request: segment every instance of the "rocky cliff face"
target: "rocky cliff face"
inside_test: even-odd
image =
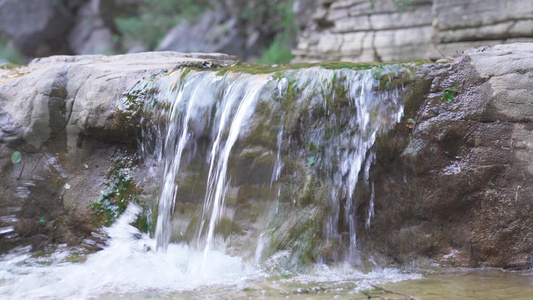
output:
[[[396,1],[396,6],[393,1],[341,0],[318,0],[319,6],[311,21],[301,33],[298,40],[298,45],[294,51],[294,62],[331,60],[362,61],[403,61],[421,58],[437,59],[445,55],[452,55],[467,48],[522,41],[533,41],[533,3],[527,0],[517,1],[495,0],[484,1],[438,0],[424,0]]]
[[[421,258],[430,258],[444,265],[489,266],[524,268],[533,249],[532,220],[532,128],[533,114],[530,94],[533,75],[533,46],[529,44],[512,44],[468,50],[462,56],[419,66],[414,81],[409,81],[404,118],[390,133],[378,139],[374,147],[377,162],[369,168],[367,184],[355,187],[358,250],[389,262],[406,263]],[[98,244],[98,237],[91,234],[101,219],[119,212],[105,207],[90,207],[97,198],[102,203],[111,198],[136,200],[148,196],[136,180],[136,134],[139,124],[140,100],[153,93],[138,83],[163,77],[176,68],[187,66],[205,68],[236,63],[237,58],[221,55],[186,55],[166,52],[116,56],[54,57],[35,61],[27,67],[0,70],[0,153],[2,201],[0,205],[0,249],[5,250],[24,243],[38,247],[49,243]],[[315,103],[315,109],[286,110],[291,113],[286,128],[289,140],[286,152],[281,151],[285,165],[280,174],[281,196],[286,197],[279,208],[284,211],[273,224],[276,235],[272,241],[279,250],[307,237],[310,243],[298,245],[304,252],[330,259],[332,250],[327,247],[309,249],[324,233],[318,222],[332,208],[322,200],[330,195],[323,189],[336,180],[319,168],[320,136],[331,136],[332,131],[321,127],[330,117],[314,99],[301,100]],[[249,157],[262,157],[264,153],[260,150],[253,153],[242,151],[242,165],[235,166],[234,183],[244,179],[240,170],[248,170],[262,162]],[[350,120],[343,106],[349,103],[339,101],[334,108],[339,114],[337,125]],[[275,134],[262,124],[270,147],[277,148]],[[237,198],[252,199],[250,192],[241,189]],[[263,134],[248,140],[263,145]],[[339,232],[350,231],[343,222],[338,222]],[[21,152],[22,162],[11,158],[15,151]],[[336,130],[348,138],[352,135],[342,131],[342,126]],[[260,111],[268,115],[269,111],[265,105]],[[272,149],[266,164],[271,166]]]

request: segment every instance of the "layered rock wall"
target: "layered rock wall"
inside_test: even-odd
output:
[[[361,62],[370,61],[402,61],[422,58],[437,59],[447,55],[453,55],[467,48],[522,41],[533,41],[533,2],[526,0],[509,1],[503,0],[475,0],[471,1],[453,0],[421,0],[401,1],[379,0],[319,0],[319,6],[311,21],[300,34],[297,47],[293,50],[294,62],[309,62],[329,60],[341,60]]]

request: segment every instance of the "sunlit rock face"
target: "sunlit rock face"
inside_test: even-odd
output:
[[[533,22],[533,4],[527,0],[514,1],[498,0],[477,0],[471,1],[451,0],[428,0],[400,1],[378,0],[372,1],[356,0],[340,1],[342,0],[325,1],[317,0],[312,3],[302,0],[294,7],[319,5],[313,16],[302,23],[305,28],[299,35],[298,44],[293,51],[295,57],[293,62],[308,62],[328,60],[365,61],[402,61],[422,58],[437,59],[447,55],[457,54],[467,48],[517,42],[533,42],[533,34],[530,29]]]

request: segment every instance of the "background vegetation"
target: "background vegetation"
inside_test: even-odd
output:
[[[13,63],[17,64],[21,64],[24,62],[24,58],[22,56],[15,48],[10,45],[8,37],[0,36],[0,60],[4,60]]]
[[[257,62],[265,64],[288,64],[292,59],[291,49],[295,47],[299,25],[293,12],[294,0],[137,0],[132,8],[117,7],[106,10],[104,1],[104,18],[114,35],[112,49],[108,49],[104,54],[122,53],[131,51],[148,50],[155,50],[172,27],[185,22],[194,22],[201,19],[202,15],[208,10],[214,10],[227,14],[229,18],[237,20],[237,25],[231,29],[245,39],[254,35],[259,36],[254,45],[243,50],[246,54],[244,59],[253,59]],[[0,35],[0,60],[6,60],[13,63],[22,64],[29,61],[32,57],[24,57],[13,47],[8,38]],[[410,5],[410,0],[367,0],[374,6],[379,6],[391,1],[401,10]],[[54,54],[80,54],[78,53],[50,53]],[[239,55],[238,53],[228,53]],[[202,52],[202,49],[196,50]]]
[[[138,41],[149,50],[154,50],[161,41],[166,33],[174,26],[184,21],[193,21],[199,17],[204,10],[210,8],[212,0],[143,0],[140,5],[138,13],[130,16],[116,18],[115,22],[118,28],[125,38],[134,41]]]
[[[259,56],[258,62],[267,64],[284,63],[289,63],[292,58],[290,50],[296,41],[297,27],[292,7],[295,0],[285,0],[263,1],[254,0],[250,1],[237,0],[229,1],[207,0],[143,0],[136,14],[128,16],[116,18],[115,22],[124,39],[139,42],[149,50],[154,50],[169,30],[176,25],[186,21],[193,22],[201,16],[207,9],[224,9],[238,20],[240,29],[245,34],[256,29],[269,44]]]

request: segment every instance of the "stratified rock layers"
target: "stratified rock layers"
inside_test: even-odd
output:
[[[474,0],[470,1],[454,0],[410,0],[407,5],[401,5],[406,1],[398,1],[396,6],[393,1],[345,0],[319,0],[319,8],[300,35],[297,47],[292,51],[295,55],[294,62],[308,62],[328,60],[341,60],[362,62],[367,61],[403,61],[422,58],[436,59],[446,55],[453,55],[467,48],[515,42],[526,42],[533,41],[533,2],[526,0],[513,1],[499,0]]]

